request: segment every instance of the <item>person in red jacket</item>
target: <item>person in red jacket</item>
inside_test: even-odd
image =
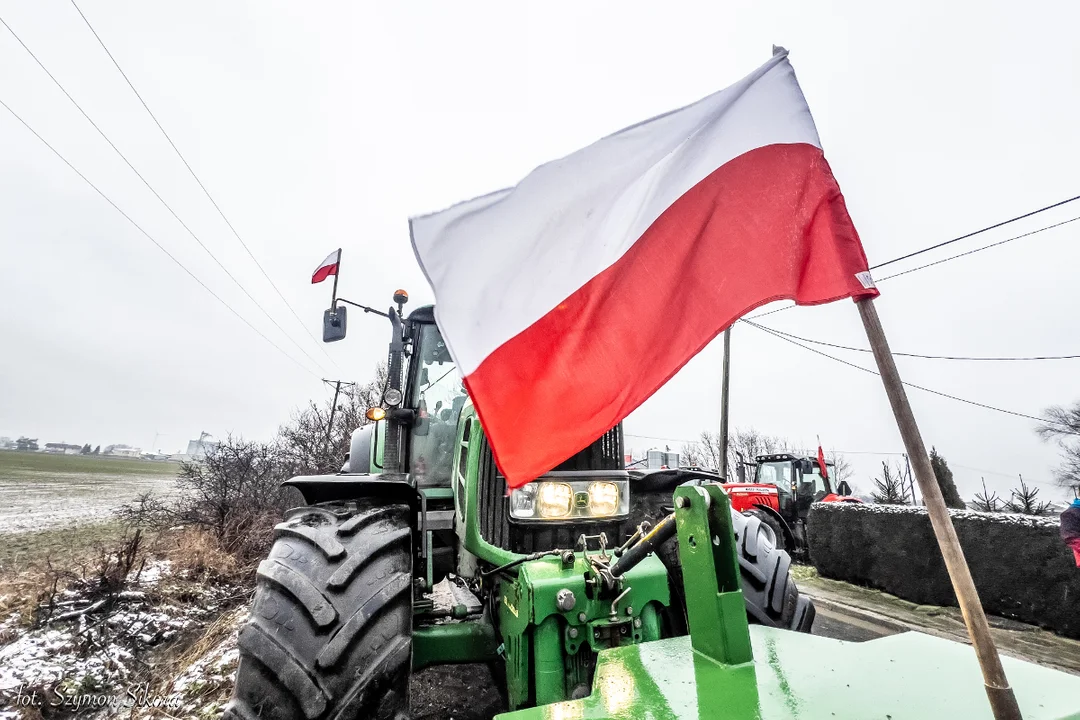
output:
[[[1073,502],[1061,515],[1060,533],[1063,540],[1073,551],[1077,563],[1077,567],[1080,567],[1080,498],[1076,498]]]

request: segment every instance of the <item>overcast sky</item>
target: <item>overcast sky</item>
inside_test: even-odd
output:
[[[739,79],[768,59],[773,43],[787,47],[872,265],[1079,193],[1077,3],[916,2],[882,5],[862,2],[588,3],[340,3],[82,0],[79,5],[256,256],[316,337],[331,284],[309,285],[310,272],[331,249],[344,247],[342,296],[386,307],[396,287],[408,289],[412,308],[433,299],[409,246],[407,218],[518,182],[534,167],[632,123],[692,102]],[[303,366],[303,370],[254,333],[158,250],[1,107],[0,126],[0,435],[94,444],[125,443],[176,451],[201,432],[268,438],[296,405],[327,394],[319,377],[364,381],[386,353],[387,329],[380,317],[352,314],[349,339],[321,350],[278,298],[186,171],[67,0],[0,0],[1,15],[193,230],[322,369],[267,320],[154,198],[1,25],[0,97],[205,283]],[[1076,269],[1080,267],[1080,222],[884,283],[878,306],[894,351],[955,355],[1078,354]],[[731,423],[851,453],[864,490],[887,452],[903,451],[880,380],[741,325],[734,330]],[[924,437],[948,458],[965,498],[986,484],[1005,493],[1020,472],[1060,498],[1050,481],[1057,450],[1034,437],[1033,422],[910,390]],[[900,358],[904,379],[968,399],[1036,416],[1045,406],[1080,401],[1080,362],[974,363]],[[719,423],[720,344],[716,341],[625,423],[634,448],[691,437]],[[856,309],[846,302],[770,315],[763,323],[804,337],[866,347]],[[887,269],[900,270],[1080,215],[1080,201]],[[838,356],[869,367],[870,357],[837,349]]]

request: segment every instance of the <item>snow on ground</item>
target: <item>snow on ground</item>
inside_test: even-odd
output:
[[[205,623],[221,611],[223,600],[234,591],[230,587],[188,584],[183,589],[199,593],[196,600],[180,605],[171,600],[174,585],[183,580],[175,577],[169,561],[152,561],[130,576],[128,589],[118,594],[111,609],[94,609],[99,600],[71,590],[60,593],[58,602],[66,603],[54,616],[53,622],[31,629],[17,628],[17,614],[0,621],[0,629],[15,637],[0,647],[0,720],[12,717],[14,696],[37,689],[41,698],[43,689],[55,687],[65,697],[111,698],[114,704],[133,701],[129,694],[143,664],[137,657],[144,652],[176,638],[179,633]],[[86,609],[86,614],[76,615],[69,607]],[[77,710],[81,714],[99,706],[88,706]]]
[[[1057,528],[1060,522],[1057,516],[1037,516],[999,512],[991,513],[969,510],[949,509],[950,516],[955,519],[971,520],[1000,523],[1010,523],[1034,527]],[[815,508],[822,510],[866,512],[884,514],[914,514],[927,515],[927,508],[919,506],[895,505],[865,503],[815,503]]]
[[[232,611],[223,621],[226,631],[224,638],[178,674],[166,690],[163,700],[175,716],[187,718],[204,718],[217,717],[229,695],[234,684],[239,656],[237,640],[240,627],[247,617],[247,607]],[[148,709],[137,715],[136,720],[153,717]]]

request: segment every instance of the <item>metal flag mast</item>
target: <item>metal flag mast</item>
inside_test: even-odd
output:
[[[332,299],[330,307],[332,312],[336,307],[338,280],[339,280],[342,260],[342,250],[340,247],[337,252],[337,266],[334,275],[334,281],[332,291]]]
[[[728,478],[728,458],[729,408],[730,349],[731,326],[724,330],[723,339],[723,367],[721,397],[721,408],[718,467],[720,477],[726,482]]]

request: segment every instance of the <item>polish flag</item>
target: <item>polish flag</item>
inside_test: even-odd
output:
[[[828,479],[828,474],[826,460],[824,454],[823,449],[819,442],[818,453],[817,458],[821,474],[823,478]]]
[[[312,278],[312,284],[316,284],[325,280],[332,275],[336,276],[338,273],[338,269],[340,261],[341,249],[338,249],[330,254],[317,268],[314,272]]]
[[[777,52],[770,61],[734,85],[683,108],[628,127],[562,159],[538,167],[517,185],[410,221],[414,251],[437,297],[435,315],[449,349],[462,372],[499,466],[512,488],[529,482],[588,445],[639,406],[719,333],[751,309],[784,298],[805,306],[877,294],[860,241],[822,150],[817,131],[785,50]]]

